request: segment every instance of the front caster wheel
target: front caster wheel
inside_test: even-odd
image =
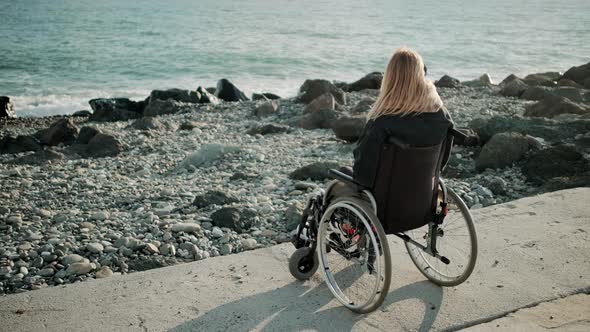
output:
[[[311,277],[316,271],[319,265],[319,262],[316,253],[309,247],[303,247],[296,250],[290,258],[289,261],[289,270],[293,277],[299,280],[304,281],[310,279]]]

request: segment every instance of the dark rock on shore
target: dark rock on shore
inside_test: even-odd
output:
[[[302,167],[292,172],[289,176],[291,179],[304,181],[308,179],[315,181],[322,181],[331,177],[330,172],[329,174],[330,169],[338,169],[342,166],[333,162],[318,162]]]
[[[481,118],[477,118],[471,121],[469,125],[479,135],[482,142],[487,142],[494,134],[504,132],[517,132],[537,137],[542,137],[551,142],[558,142],[573,138],[578,134],[582,134],[590,131],[590,120],[583,119],[577,120],[566,120],[560,121],[543,118],[532,118],[495,116],[489,119]]]
[[[97,128],[88,126],[86,126],[81,128],[77,139],[75,143],[78,144],[88,144],[93,137],[100,133],[100,132]]]
[[[222,79],[218,81],[215,96],[220,99],[228,102],[245,101],[249,100],[247,96],[239,89],[232,83],[226,79]]]
[[[46,145],[55,146],[62,143],[66,145],[72,144],[76,139],[79,133],[78,127],[69,118],[65,118],[59,120],[55,122],[48,128],[40,131],[35,135],[39,137],[40,143]]]
[[[461,136],[453,138],[453,144],[459,146],[479,146],[480,144],[480,139],[478,134],[473,130],[469,128],[457,128],[459,131],[466,135],[466,137],[461,137]]]
[[[91,121],[105,122],[118,121],[124,121],[141,117],[146,104],[146,102],[144,101],[135,102],[126,98],[113,98],[109,99],[102,98],[98,99],[93,99],[89,101],[91,107],[93,112],[89,119]]]
[[[314,79],[312,80],[306,80],[300,88],[300,94],[297,98],[298,101],[307,104],[311,102],[318,97],[326,93],[330,93],[334,97],[336,102],[342,105],[346,105],[346,99],[345,92],[341,89],[337,87],[329,81],[321,79]]]
[[[582,105],[573,102],[567,98],[554,95],[549,95],[544,97],[541,101],[531,105],[527,105],[524,114],[525,116],[538,117],[544,117],[551,118],[563,114],[585,114],[590,113],[590,109]]]
[[[589,84],[588,79],[590,79],[590,62],[580,66],[575,66],[566,71],[563,75],[562,78],[571,80],[585,87],[586,88],[590,88]]]
[[[39,142],[36,137],[24,135],[20,135],[15,138],[8,136],[3,137],[0,141],[0,154],[13,154],[25,152],[30,151],[37,151],[41,150],[41,146]]]
[[[315,112],[312,112],[301,117],[299,121],[299,126],[304,129],[310,130],[315,129],[324,129],[331,128],[332,121],[338,118],[338,115],[336,111],[327,109],[323,109]]]
[[[475,162],[475,166],[478,171],[482,171],[488,168],[493,169],[497,169],[507,167],[520,160],[525,156],[530,147],[529,141],[526,136],[519,133],[509,132],[495,134],[483,147]]]
[[[46,149],[44,150],[39,150],[32,154],[28,155],[13,160],[9,163],[21,165],[23,164],[34,165],[42,165],[56,161],[63,160],[65,156],[61,153],[50,149]]]
[[[149,97],[149,104],[156,100],[160,100],[164,101],[170,99],[180,102],[199,103],[201,98],[200,94],[194,91],[179,89],[173,88],[175,89],[161,90],[153,90]]]
[[[90,117],[92,114],[93,113],[87,110],[79,110],[81,111],[77,111],[72,114],[73,117]]]
[[[323,110],[334,110],[336,107],[336,102],[334,97],[331,93],[327,92],[316,98],[307,105],[305,107],[302,114],[306,114]]]
[[[0,96],[0,118],[14,118],[16,117],[16,113],[14,110],[14,106],[9,97],[7,96]]]
[[[211,205],[217,205],[221,206],[225,205],[240,202],[236,197],[232,196],[220,191],[210,191],[202,195],[196,196],[192,204],[194,206],[198,208],[203,208],[207,207]]]
[[[557,85],[556,81],[561,77],[561,73],[557,72],[546,72],[544,73],[537,73],[528,75],[522,80],[527,84],[531,86],[544,86],[551,87]]]
[[[196,92],[199,96],[199,103],[203,103],[218,104],[220,100],[216,97],[215,97],[214,93],[209,92],[208,90],[200,86],[199,86],[196,91]]]
[[[363,114],[368,113],[370,112],[372,107],[376,100],[372,98],[366,97],[368,98],[364,98],[361,100],[352,108],[351,113],[354,114]]]
[[[213,226],[226,227],[241,233],[247,231],[251,227],[256,216],[256,213],[251,210],[233,207],[226,207],[214,212],[211,216]]]
[[[537,101],[541,100],[547,95],[551,92],[545,87],[535,86],[534,87],[530,87],[524,91],[520,97],[521,99],[528,100]]]
[[[85,157],[97,158],[106,157],[113,157],[118,155],[123,149],[122,145],[114,136],[102,133],[98,133],[89,141],[86,147]]]
[[[172,114],[176,113],[180,110],[180,106],[179,102],[171,99],[163,100],[155,99],[148,104],[145,108],[143,115],[147,117],[153,117],[166,114]]]
[[[590,172],[590,163],[572,145],[557,145],[547,149],[541,150],[533,154],[527,159],[522,168],[523,172],[529,181],[538,185],[542,185],[547,181],[553,178],[560,177],[569,177],[584,174]]]
[[[583,88],[583,86],[570,79],[562,78],[557,81],[557,86],[566,86],[578,88]]]
[[[281,99],[281,97],[275,94],[271,93],[253,93],[252,95],[252,99],[253,101],[266,100],[276,100]]]
[[[281,133],[289,132],[290,130],[289,126],[270,124],[265,124],[267,125],[256,126],[252,128],[249,129],[246,133],[251,136],[260,135],[276,134]]]
[[[457,79],[447,75],[443,75],[439,80],[435,82],[435,86],[441,88],[457,88],[461,86],[461,82]]]
[[[529,87],[524,81],[518,78],[514,78],[503,85],[502,89],[500,90],[500,94],[506,97],[520,97]]]
[[[357,142],[363,132],[366,121],[366,117],[344,117],[333,121],[331,127],[337,138],[344,140],[350,143]]]
[[[276,100],[269,100],[264,102],[254,109],[253,114],[254,115],[258,117],[264,117],[276,114],[278,110],[278,104]]]
[[[367,89],[380,89],[383,78],[383,72],[372,72],[352,83],[348,84],[343,84],[341,89],[347,92],[359,91]]]

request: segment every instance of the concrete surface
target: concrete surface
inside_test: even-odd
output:
[[[519,313],[520,309],[575,294],[588,293],[590,284],[590,241],[590,215],[589,210],[590,188],[577,188],[523,199],[505,204],[473,211],[478,233],[480,251],[475,271],[467,282],[455,288],[440,288],[427,281],[412,264],[400,240],[390,238],[394,268],[391,288],[383,306],[371,315],[357,315],[340,306],[323,283],[319,273],[310,281],[304,283],[293,280],[288,271],[287,260],[293,249],[289,244],[154,270],[7,296],[0,298],[0,331],[248,331],[397,331],[458,330],[462,328],[485,329],[486,323],[503,324]],[[576,321],[588,330],[588,300],[581,301],[583,319]]]

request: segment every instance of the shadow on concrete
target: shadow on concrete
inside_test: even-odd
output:
[[[294,331],[307,330],[330,331],[351,331],[354,325],[363,320],[370,324],[371,314],[361,315],[354,313],[342,306],[321,310],[323,306],[335,299],[324,283],[312,288],[307,286],[303,283],[297,281],[277,289],[249,296],[220,306],[209,311],[194,319],[185,322],[171,329],[170,332],[196,331],[249,331],[255,329],[262,331]],[[424,315],[421,323],[417,322],[415,329],[419,331],[429,331],[437,317],[442,302],[443,292],[441,288],[427,281],[422,281],[407,285],[389,292],[383,304],[377,311],[387,311],[388,306],[408,299],[419,299],[424,305]],[[405,317],[392,317],[391,320],[403,320]]]

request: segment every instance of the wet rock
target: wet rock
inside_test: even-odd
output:
[[[372,72],[352,83],[343,85],[343,90],[347,92],[360,91],[366,89],[380,89],[383,78],[383,72]]]
[[[506,97],[520,97],[529,87],[524,81],[518,78],[515,78],[504,85],[500,91],[500,94]]]
[[[292,172],[289,176],[291,179],[298,180],[305,180],[309,179],[313,181],[322,181],[331,178],[329,171],[331,169],[340,169],[340,164],[333,162],[318,162],[302,167]]]
[[[196,196],[192,204],[194,206],[198,208],[203,208],[207,207],[211,205],[219,205],[221,206],[229,204],[236,203],[240,200],[233,196],[220,191],[212,190],[202,195]]]
[[[79,133],[78,127],[69,118],[65,118],[57,121],[52,124],[48,129],[42,130],[37,133],[40,143],[46,145],[55,146],[62,143],[68,145],[74,143]]]
[[[551,118],[563,114],[585,114],[590,113],[590,109],[582,105],[574,103],[568,99],[560,96],[551,95],[546,97],[534,104],[525,106],[524,116],[539,117],[544,117]]]
[[[16,113],[14,109],[14,105],[13,104],[8,96],[0,96],[0,118],[14,118],[16,117]]]
[[[92,114],[93,113],[87,110],[79,110],[81,111],[77,111],[72,114],[73,117],[90,117]]]
[[[500,133],[495,135],[485,144],[476,160],[475,166],[478,171],[482,171],[488,168],[495,169],[511,166],[514,163],[522,159],[529,149],[529,141],[525,136],[519,133]]]
[[[337,138],[344,140],[350,143],[356,142],[362,134],[366,123],[366,117],[345,117],[332,121],[331,127]]]
[[[143,115],[147,117],[153,117],[161,115],[170,114],[175,114],[181,110],[181,104],[176,101],[171,99],[163,100],[156,99],[151,101],[145,108]]]
[[[306,80],[300,88],[300,93],[297,99],[300,102],[307,104],[325,93],[330,93],[334,97],[336,102],[341,105],[346,105],[346,98],[345,93],[342,89],[338,88],[333,84],[327,80],[317,79],[312,80]]]
[[[581,85],[583,85],[587,88],[589,87],[585,86],[587,78],[590,78],[590,62],[580,66],[575,66],[566,71],[563,75],[562,78],[569,79]]]
[[[439,88],[457,88],[461,86],[461,82],[457,79],[447,75],[443,75],[439,80],[435,82],[435,86]]]
[[[173,88],[175,89],[161,90],[154,90],[150,93],[149,100],[149,104],[157,100],[165,101],[171,99],[180,102],[199,103],[201,98],[200,94],[194,91],[179,89]]]
[[[239,89],[232,83],[228,80],[224,78],[218,81],[215,94],[216,97],[222,100],[230,102],[245,101],[249,100],[247,96]]]
[[[124,121],[141,117],[146,104],[145,101],[136,102],[125,98],[100,98],[90,100],[89,103],[93,111],[93,112],[89,119],[91,121],[97,121],[101,122],[112,121]]]

